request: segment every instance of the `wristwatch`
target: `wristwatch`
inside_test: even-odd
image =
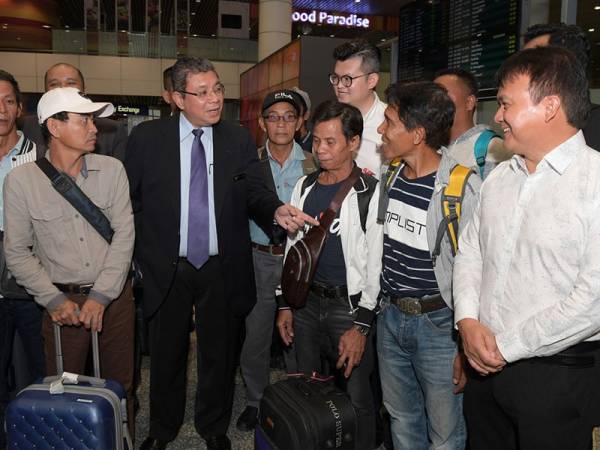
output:
[[[356,322],[353,326],[353,328],[357,330],[358,332],[364,336],[368,336],[368,335],[370,331],[370,327],[364,325],[356,324]]]

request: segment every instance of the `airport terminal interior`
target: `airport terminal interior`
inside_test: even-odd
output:
[[[497,109],[495,73],[507,58],[522,48],[524,32],[533,24],[562,22],[579,26],[590,43],[590,61],[587,73],[592,103],[600,103],[600,0],[194,0],[1,0],[0,5],[0,68],[14,76],[23,94],[23,116],[35,115],[38,102],[46,90],[45,72],[55,64],[66,63],[79,69],[85,80],[85,93],[95,102],[111,102],[115,109],[111,119],[123,124],[128,133],[144,122],[169,117],[174,111],[165,99],[163,72],[184,56],[207,58],[212,62],[224,89],[223,119],[248,129],[256,147],[264,146],[266,135],[259,123],[264,98],[270,92],[298,87],[308,94],[313,110],[319,103],[336,98],[329,78],[335,64],[333,53],[335,48],[353,39],[362,38],[375,46],[382,56],[376,92],[382,100],[389,84],[417,80],[431,80],[437,71],[448,68],[461,68],[473,73],[479,85],[476,121],[503,133],[493,119]],[[147,345],[139,345],[146,331],[140,305],[144,298],[143,279],[135,290],[136,316],[136,450],[146,437],[150,426],[149,409],[150,357]],[[194,392],[197,377],[195,352],[196,338],[192,331],[187,378],[188,386],[184,424],[175,440],[169,443],[168,449],[206,449],[205,442],[196,432],[194,425]],[[255,450],[254,434],[236,429],[236,421],[246,406],[246,393],[243,379],[238,368],[236,372],[233,409],[228,434],[234,450]],[[14,356],[25,351],[16,337],[9,380],[13,397],[24,386],[20,383],[27,378],[27,367]],[[270,383],[285,378],[284,357],[276,344],[270,359]],[[378,449],[393,449],[389,437],[378,435]]]

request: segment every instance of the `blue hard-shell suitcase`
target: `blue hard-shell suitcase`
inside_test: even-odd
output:
[[[90,377],[63,373],[60,346],[60,328],[55,326],[55,339],[57,351],[57,367],[62,376],[47,377],[23,389],[8,406],[6,412],[6,426],[9,450],[45,450],[58,449],[87,450],[134,450],[127,426],[127,413],[125,392],[122,386],[115,381],[100,379],[99,373],[98,337],[96,332],[92,336],[92,341],[95,377]]]

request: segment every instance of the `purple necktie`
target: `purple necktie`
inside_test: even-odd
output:
[[[203,130],[199,129],[194,129],[193,133],[195,137],[192,145],[191,164],[191,172],[189,192],[188,226],[187,259],[194,267],[198,269],[208,260],[209,254],[209,215],[208,192],[208,177],[207,173],[205,149],[201,141]]]

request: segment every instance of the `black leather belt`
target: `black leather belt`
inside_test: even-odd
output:
[[[61,291],[68,294],[79,295],[88,295],[93,287],[93,284],[70,284],[54,283],[55,286]]]
[[[284,246],[282,245],[263,245],[252,242],[252,248],[275,256],[282,256],[284,253]]]
[[[438,310],[447,307],[447,305],[440,294],[432,296],[419,298],[413,297],[389,297],[390,303],[394,305],[403,312],[410,315],[417,315],[424,314]]]
[[[332,286],[317,282],[313,282],[310,288],[311,292],[312,292],[318,296],[331,299],[338,298],[347,298],[348,294],[347,285],[337,286]]]
[[[557,354],[545,357],[533,358],[532,357],[531,362],[557,365],[568,367],[582,367],[582,368],[595,366],[597,356],[592,353],[600,350],[600,341],[596,341],[592,342],[582,342],[566,349]]]

